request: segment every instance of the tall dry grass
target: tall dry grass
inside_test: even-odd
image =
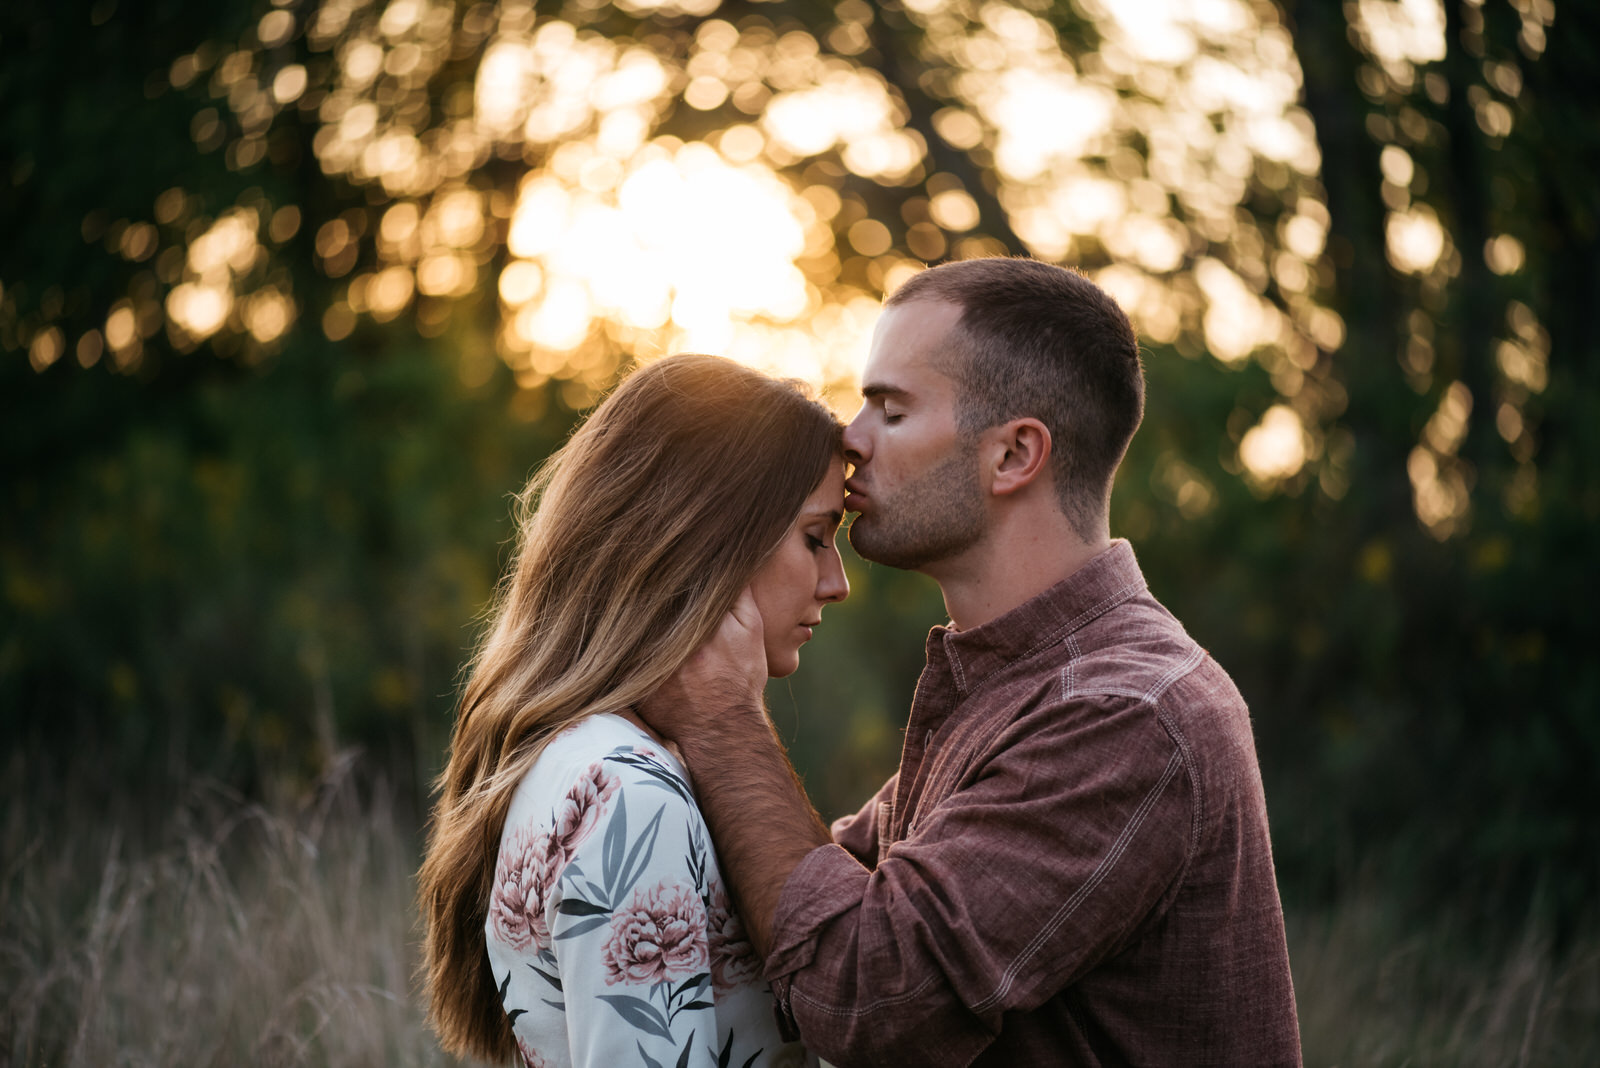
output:
[[[195,786],[167,816],[144,827],[134,805],[94,814],[36,803],[7,789],[0,890],[0,1060],[21,1066],[192,1065],[345,1066],[450,1064],[424,1027],[411,980],[416,940],[412,899],[417,852],[416,821],[397,813],[392,797],[380,788],[358,792],[346,762],[303,804],[263,808],[216,786]]]
[[[93,812],[33,798],[17,774],[1,783],[6,809],[0,829],[0,1066],[183,1065],[450,1065],[424,1026],[411,979],[417,936],[412,896],[419,837],[417,818],[381,789],[358,789],[346,763],[301,804],[255,805],[219,787],[197,786],[155,814],[133,804]],[[1378,890],[1353,894],[1332,910],[1288,917],[1307,1065],[1600,1065],[1600,932],[1592,930],[1558,956],[1533,924],[1519,917],[1473,926],[1447,905],[1424,925],[1407,924]]]
[[[1379,891],[1368,889],[1352,893],[1328,912],[1287,915],[1291,956],[1307,1066],[1568,1066],[1600,1064],[1600,931],[1593,926],[1557,953],[1537,917],[1517,916],[1484,919],[1444,902],[1423,924],[1407,920]]]

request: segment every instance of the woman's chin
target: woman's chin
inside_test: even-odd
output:
[[[787,677],[795,672],[799,665],[799,658],[798,649],[784,655],[776,656],[768,655],[768,670],[769,678],[778,679]]]

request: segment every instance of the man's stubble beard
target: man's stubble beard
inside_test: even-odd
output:
[[[975,440],[959,444],[949,457],[887,496],[871,495],[872,511],[856,517],[847,532],[851,545],[863,559],[910,571],[956,556],[973,546],[984,534],[985,518],[977,471]]]

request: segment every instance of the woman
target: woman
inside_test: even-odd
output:
[[[519,1054],[528,1065],[797,1064],[804,1052],[780,1039],[761,970],[734,914],[683,767],[630,709],[659,688],[715,630],[747,586],[761,615],[769,675],[788,675],[824,606],[849,592],[834,541],[844,497],[840,425],[828,410],[795,388],[718,357],[684,355],[663,359],[632,374],[600,405],[526,487],[516,558],[501,588],[487,637],[472,662],[419,882],[431,1020],[448,1050],[506,1063]]]

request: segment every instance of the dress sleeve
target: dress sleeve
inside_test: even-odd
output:
[[[575,1067],[715,1065],[717,1054],[717,1029],[708,939],[715,890],[709,840],[685,782],[665,767],[640,754],[614,754],[583,773],[554,815],[551,846],[564,863],[545,905],[550,941],[542,960],[530,962],[565,1005],[570,1052]]]

